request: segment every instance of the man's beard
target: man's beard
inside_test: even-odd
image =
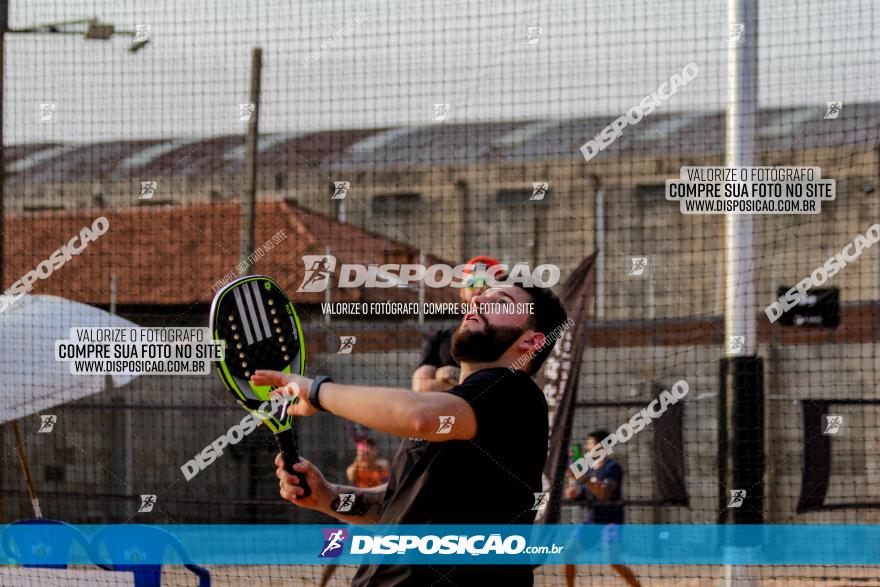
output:
[[[451,353],[458,363],[483,363],[496,361],[526,330],[522,328],[511,326],[497,327],[486,322],[484,331],[462,330],[461,325],[452,336]]]

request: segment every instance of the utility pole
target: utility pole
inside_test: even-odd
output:
[[[258,128],[260,107],[262,52],[260,47],[253,48],[249,99],[254,108],[250,115],[245,143],[245,190],[242,198],[240,220],[240,262],[244,264],[244,274],[253,274],[252,268],[247,265],[249,256],[255,249],[255,226],[257,179],[258,171],[257,150],[259,130]]]
[[[725,449],[721,461],[723,495],[719,498],[723,521],[738,524],[763,523],[763,402],[763,361],[758,355],[755,241],[752,215],[727,214],[726,219],[725,345],[728,354],[722,361],[721,397],[723,414],[720,422],[724,436],[720,444]],[[743,27],[740,39],[730,44],[728,52],[727,167],[756,166],[755,135],[757,112],[757,46],[758,0],[729,0],[729,22]],[[732,509],[726,507],[732,490],[746,490],[742,506]]]
[[[254,273],[253,268],[248,265],[248,258],[255,247],[255,227],[256,205],[257,175],[258,163],[257,159],[258,129],[260,106],[262,51],[260,47],[254,47],[252,54],[252,61],[249,100],[253,106],[253,110],[250,115],[245,143],[245,188],[241,202],[240,225],[240,261],[244,268],[243,275],[250,275]],[[249,451],[248,470],[250,479],[249,490],[250,497],[256,496],[257,490],[255,481],[258,477],[257,451]],[[256,517],[255,505],[250,505],[249,510],[249,516]]]
[[[9,5],[8,0],[0,0],[0,293],[6,289],[5,274],[5,206],[5,151],[4,146],[5,140],[3,131],[4,119],[4,104],[5,52],[5,36],[8,29],[8,13]]]
[[[5,243],[5,210],[4,206],[5,166],[4,134],[3,129],[5,61],[5,35],[8,28],[8,0],[0,0],[0,296],[6,288],[5,275],[4,257]],[[0,467],[0,520],[5,520],[5,503],[2,493],[5,489],[5,474],[4,469]],[[5,430],[0,428],[0,448],[6,453],[5,440]]]
[[[719,523],[732,524],[726,540],[727,553],[732,561],[758,547],[752,540],[736,532],[736,525],[764,523],[764,400],[763,360],[758,355],[756,277],[754,219],[752,215],[728,214],[725,219],[725,241],[726,259],[724,344],[727,351],[720,364],[719,414]],[[758,0],[728,0],[728,35],[726,147],[726,166],[735,168],[755,166],[757,162],[755,138],[757,116],[758,48]],[[725,564],[723,583],[726,587],[743,587],[757,584],[757,578],[750,566]]]

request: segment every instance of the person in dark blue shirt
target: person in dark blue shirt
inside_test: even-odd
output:
[[[624,510],[622,493],[623,469],[618,461],[603,452],[599,459],[595,460],[580,479],[575,479],[572,474],[565,492],[568,499],[582,503],[586,510],[584,523],[607,526],[603,530],[603,546],[613,548],[617,538],[616,526],[624,523]],[[593,448],[610,434],[605,430],[596,430],[587,436],[584,453],[589,455]],[[628,585],[636,587],[641,585],[632,571],[624,565],[612,564],[614,571],[624,579]],[[576,569],[575,564],[565,564],[566,583],[568,587],[575,587]]]

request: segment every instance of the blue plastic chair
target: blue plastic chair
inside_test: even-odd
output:
[[[135,587],[160,587],[161,581],[162,564],[137,564],[138,560],[165,561],[165,551],[169,548],[177,554],[184,567],[199,577],[199,587],[210,587],[210,573],[205,568],[189,563],[189,557],[179,540],[169,532],[155,527],[136,525],[119,525],[103,528],[94,535],[91,543],[94,561],[99,566],[108,570],[134,572]],[[111,561],[131,561],[131,564],[102,564],[100,557],[103,548],[108,553]]]
[[[91,545],[88,539],[75,527],[64,522],[44,518],[20,520],[11,523],[4,532],[2,538],[2,547],[6,555],[26,567],[67,569],[67,564],[57,563],[59,555],[65,560],[69,559],[74,544],[79,544],[85,555],[91,558]],[[33,526],[52,526],[44,531],[39,531]]]

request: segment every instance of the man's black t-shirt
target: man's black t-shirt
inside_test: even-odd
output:
[[[548,426],[548,409],[543,393],[526,373],[502,368],[492,368],[473,373],[462,383],[448,391],[466,400],[476,414],[477,431],[474,439],[437,442],[411,439],[403,442],[392,463],[391,474],[384,500],[380,524],[532,524],[535,518],[534,493],[541,491],[543,471],[547,454]],[[445,585],[470,586],[489,579],[495,584],[516,587],[533,585],[532,567],[524,565],[493,566],[381,565],[363,565],[358,569],[351,587],[375,587]]]
[[[451,353],[451,344],[454,331],[448,328],[444,328],[439,330],[424,342],[418,366],[429,365],[439,368],[445,366],[450,366],[459,367],[459,365],[453,357]]]

